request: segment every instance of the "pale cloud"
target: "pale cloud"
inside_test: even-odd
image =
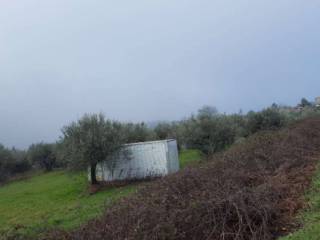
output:
[[[264,1],[242,0],[155,1],[143,0],[134,1],[68,0],[26,0],[22,1],[0,1],[0,142],[10,146],[26,147],[33,142],[57,140],[62,126],[78,118],[86,112],[103,112],[110,118],[126,121],[144,121],[181,119],[203,105],[215,105],[222,112],[235,112],[239,110],[259,109],[274,102],[294,105],[302,97],[312,98],[319,95],[320,35],[318,24],[320,20],[320,3],[315,1],[281,0]]]

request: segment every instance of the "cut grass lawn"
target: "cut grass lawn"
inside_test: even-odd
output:
[[[310,208],[301,213],[301,219],[303,224],[303,228],[294,233],[291,234],[285,237],[281,238],[281,240],[320,240],[320,165],[313,180],[312,186],[309,192],[306,197],[310,205]]]
[[[92,195],[86,193],[87,183],[85,175],[73,174],[68,174],[62,170],[49,173],[41,174],[28,179],[14,182],[0,187],[0,240],[2,234],[10,232],[15,233],[19,232],[24,235],[33,235],[44,231],[48,228],[57,227],[66,229],[70,229],[76,227],[92,218],[99,216],[102,212],[102,209],[120,198],[136,191],[138,184],[119,187],[110,188]],[[180,153],[180,164],[182,168],[198,162],[200,158],[199,152],[195,150],[185,150]]]

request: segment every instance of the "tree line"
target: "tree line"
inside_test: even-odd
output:
[[[122,149],[123,144],[128,143],[168,139],[172,138],[177,139],[179,149],[198,149],[205,155],[211,155],[224,149],[237,142],[243,141],[246,137],[259,131],[279,129],[297,120],[320,113],[319,109],[304,98],[296,107],[279,106],[275,104],[258,112],[251,111],[245,114],[241,112],[234,114],[219,113],[215,107],[205,106],[189,117],[180,121],[159,123],[153,128],[149,127],[144,123],[124,123],[107,119],[103,114],[85,115],[80,119],[62,128],[62,134],[60,140],[55,143],[42,143],[33,144],[26,150],[9,149],[0,144],[0,182],[5,181],[11,177],[31,170],[38,169],[49,171],[58,168],[64,168],[72,170],[86,170],[90,166],[92,183],[96,184],[95,172],[97,164],[102,161],[111,161]]]

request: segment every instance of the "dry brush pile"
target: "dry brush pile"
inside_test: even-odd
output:
[[[44,238],[61,239],[97,239],[147,239],[219,239],[223,240],[236,239],[240,240],[249,239],[274,239],[278,236],[286,233],[291,229],[297,227],[294,218],[295,213],[303,206],[303,193],[308,186],[317,161],[320,157],[320,117],[302,121],[286,129],[275,132],[265,132],[254,135],[243,143],[235,145],[226,152],[216,155],[208,162],[196,167],[186,169],[178,173],[158,180],[145,186],[135,195],[122,200],[116,205],[106,210],[103,217],[89,222],[78,229],[70,232],[62,231],[55,231]]]

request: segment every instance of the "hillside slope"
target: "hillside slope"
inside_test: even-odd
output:
[[[302,196],[309,185],[317,162],[320,158],[320,117],[302,121],[286,129],[276,132],[265,132],[254,135],[243,143],[234,146],[224,153],[217,155],[210,161],[197,167],[189,168],[176,174],[157,181],[141,189],[135,196],[127,198],[107,210],[103,217],[89,222],[75,231],[57,231],[49,233],[45,238],[60,239],[182,239],[219,239],[223,240],[240,239],[254,239],[265,240],[274,239],[298,227],[294,217],[296,213],[304,204]]]
[[[305,209],[299,213],[299,219],[303,225],[303,227],[297,231],[292,233],[285,237],[280,239],[283,240],[320,240],[320,164],[317,171],[317,172],[313,179],[311,188],[308,191],[306,197],[309,207]]]
[[[16,182],[0,187],[0,238],[10,232],[14,235],[18,233],[29,235],[53,227],[57,227],[70,228],[79,226],[79,224],[85,222],[94,217],[98,216],[105,205],[105,200],[111,202],[116,200],[123,196],[127,195],[131,192],[135,191],[136,187],[132,185],[120,188],[113,188],[96,194],[92,197],[86,193],[86,177],[76,174],[71,175],[61,171],[57,171],[36,176],[26,180]]]
[[[119,187],[110,187],[93,195],[89,195],[86,191],[88,184],[86,179],[86,175],[76,174],[71,174],[64,171],[56,171],[49,173],[45,173],[34,176],[27,179],[13,182],[0,187],[0,240],[9,236],[14,237],[20,236],[24,239],[30,236],[31,238],[44,231],[53,228],[71,229],[77,227],[91,219],[100,215],[105,207],[110,205],[120,198],[135,192],[138,187],[137,184]],[[180,152],[180,164],[182,168],[191,164],[197,163],[200,158],[199,152],[195,150],[188,150]]]

